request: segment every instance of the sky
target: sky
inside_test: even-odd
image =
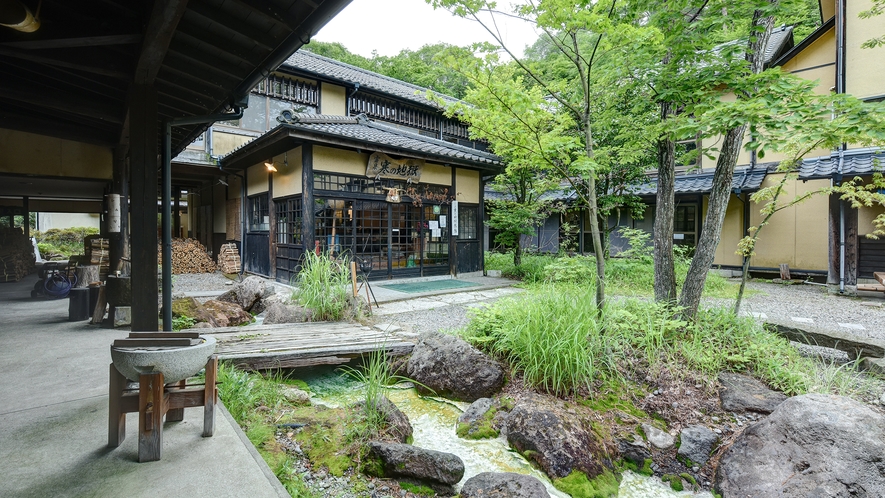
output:
[[[313,39],[326,42],[339,42],[352,52],[370,58],[374,49],[379,55],[392,56],[407,48],[415,50],[424,45],[442,42],[460,46],[482,41],[493,41],[492,37],[475,21],[459,18],[442,9],[435,10],[423,0],[354,0],[345,9],[328,23]],[[538,37],[533,27],[521,21],[496,16],[506,43],[520,56],[526,45],[531,45]],[[506,2],[500,2],[502,6],[506,9]]]

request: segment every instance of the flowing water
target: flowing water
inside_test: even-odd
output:
[[[457,489],[470,477],[483,472],[512,472],[531,475],[543,482],[553,498],[570,496],[554,488],[547,476],[536,469],[518,453],[510,449],[505,438],[478,440],[468,440],[458,437],[455,432],[458,417],[469,404],[434,398],[419,396],[413,388],[392,388],[388,393],[388,397],[409,419],[413,428],[413,445],[423,448],[457,454],[465,464],[465,474]],[[330,406],[341,406],[357,401],[361,394],[360,385],[354,381],[329,370],[319,370],[305,379],[315,396],[313,402]],[[710,493],[675,492],[658,479],[627,472],[623,476],[618,496],[622,498],[659,498],[682,497],[713,498]]]

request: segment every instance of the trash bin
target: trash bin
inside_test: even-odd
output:
[[[82,321],[90,318],[89,307],[89,288],[71,288],[69,294],[69,321]]]

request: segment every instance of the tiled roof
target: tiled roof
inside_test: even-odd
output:
[[[765,48],[764,55],[764,63],[768,64],[772,62],[774,58],[779,56],[789,50],[793,45],[793,26],[783,26],[773,29],[768,42]]]
[[[674,184],[676,194],[693,194],[711,193],[713,184],[713,171],[695,174],[681,175],[675,177]],[[753,169],[747,168],[736,169],[732,181],[732,189],[740,189],[744,191],[751,191],[758,190],[767,173],[766,165],[760,165]],[[654,195],[657,191],[656,178],[649,182],[638,186],[632,192],[637,195]]]
[[[352,84],[358,83],[360,87],[435,108],[440,108],[437,104],[426,98],[426,93],[428,89],[341,62],[303,50],[299,50],[291,56],[283,63],[282,68],[287,66],[296,71],[316,76],[321,79],[329,79]],[[450,102],[457,102],[457,99],[441,94],[437,95]]]
[[[501,166],[500,158],[493,154],[429,137],[410,131],[372,121],[362,114],[354,117],[305,114],[291,114],[286,117],[280,116],[281,127],[299,131],[339,138],[349,139],[361,142],[369,146],[373,144],[381,145],[443,159],[456,159],[479,165],[492,166]]]
[[[858,175],[869,175],[875,171],[882,172],[885,167],[885,151],[877,149],[858,149],[845,151],[841,174],[846,177]],[[829,156],[807,159],[803,160],[799,170],[800,179],[828,178],[837,174],[839,167],[839,154],[835,152]]]

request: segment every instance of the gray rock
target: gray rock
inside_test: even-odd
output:
[[[464,424],[471,424],[481,419],[492,407],[494,403],[493,399],[489,398],[480,398],[473,402],[459,417],[458,422]]]
[[[238,326],[252,322],[253,317],[236,303],[225,302],[216,300],[209,300],[202,304],[199,308],[195,318],[199,321],[207,322],[216,327],[221,327]]]
[[[651,458],[651,454],[641,439],[631,441],[624,439],[620,439],[618,442],[618,448],[622,458],[635,464],[641,468],[644,464],[646,460]]]
[[[725,411],[736,412],[753,411],[765,414],[771,413],[780,403],[787,399],[786,395],[772,390],[757,380],[744,375],[728,372],[720,372],[718,378],[723,387],[719,394],[722,407]]]
[[[460,495],[463,498],[542,498],[550,496],[542,482],[535,477],[514,473],[501,473],[485,472],[476,475],[467,480],[462,487]]]
[[[709,458],[713,446],[719,439],[717,435],[707,428],[699,425],[693,425],[683,429],[680,436],[680,446],[677,452],[678,455],[691,461],[702,465],[706,463]]]
[[[270,296],[274,294],[274,285],[263,278],[255,276],[249,276],[241,282],[237,284],[230,290],[221,295],[217,299],[221,301],[239,304],[245,311],[253,311],[253,307],[258,303],[261,298]],[[259,313],[262,309],[255,309],[255,313]]]
[[[747,428],[722,456],[716,475],[716,487],[725,496],[785,497],[789,496],[832,497],[885,496],[885,417],[863,404],[845,397],[816,394],[790,397],[765,419]]]
[[[675,438],[668,433],[648,423],[642,423],[641,427],[649,443],[656,448],[663,450],[671,449],[675,444]]]
[[[265,317],[263,323],[268,324],[299,323],[310,320],[310,311],[298,305],[289,305],[279,302],[273,302],[267,307]]]
[[[471,402],[483,397],[490,397],[500,390],[504,382],[504,371],[500,365],[461,339],[454,336],[437,333],[421,335],[407,364],[408,377],[416,381],[416,389],[423,394],[432,394],[458,400]]]
[[[394,404],[386,396],[377,396],[374,408],[383,416],[385,424],[385,431],[401,443],[406,443],[410,442],[413,434],[413,429],[407,416]],[[366,408],[365,400],[356,405],[361,408]]]
[[[455,484],[461,480],[465,470],[463,462],[459,457],[453,454],[424,449],[407,444],[370,442],[368,446],[371,457],[376,458],[379,464],[375,467],[368,469],[380,474],[379,477],[404,477],[417,479],[421,482],[435,483],[450,486]]]
[[[604,469],[600,456],[605,454],[603,447],[595,434],[560,417],[552,411],[543,409],[531,402],[523,402],[516,405],[505,419],[507,438],[510,445],[529,459],[534,461],[550,478],[562,478],[568,476],[574,469],[584,472],[590,480],[602,473]]]
[[[282,389],[283,396],[290,402],[297,405],[311,405],[310,394],[294,386],[284,386]]]

